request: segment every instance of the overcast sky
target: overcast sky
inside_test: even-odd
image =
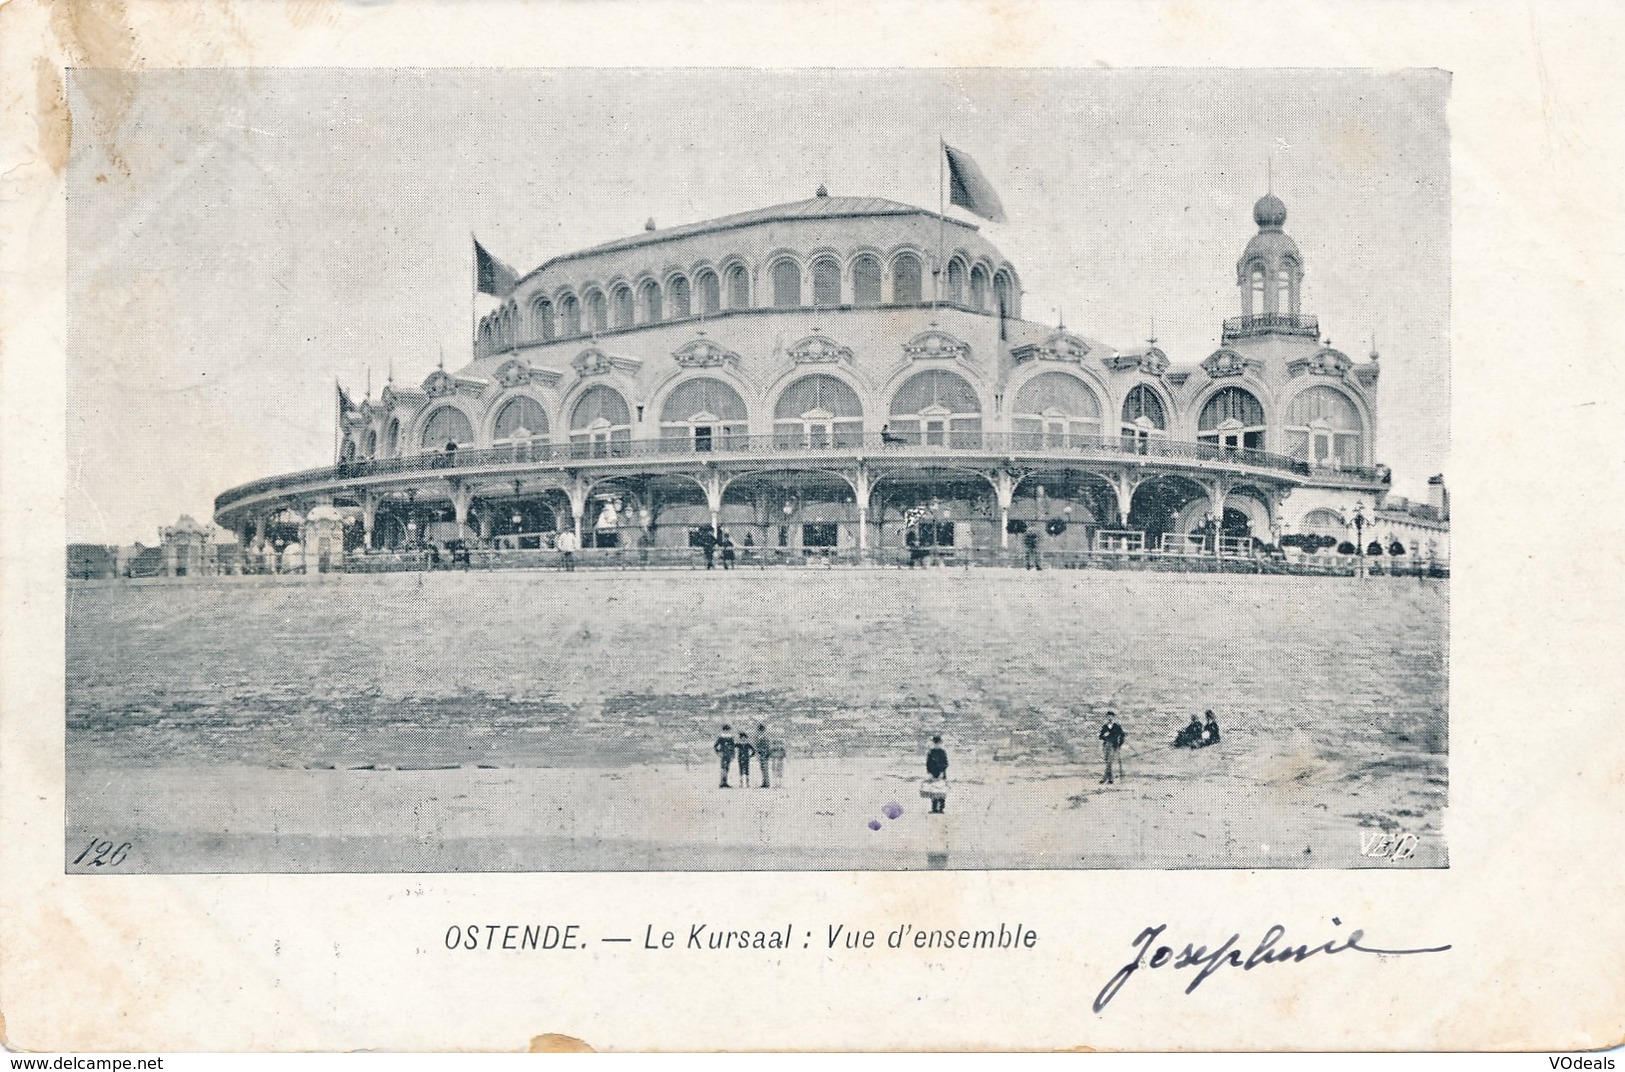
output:
[[[1447,76],[1436,72],[1121,70],[1032,71],[243,70],[77,73],[71,95],[75,141],[69,172],[69,541],[150,542],[182,512],[207,521],[217,492],[257,477],[329,464],[333,456],[333,379],[376,397],[392,364],[397,381],[417,385],[441,358],[454,370],[469,359],[471,233],[522,273],[557,253],[636,233],[650,216],[664,227],[807,197],[823,182],[832,194],[878,196],[936,208],[938,134],[973,156],[1001,196],[1010,222],[981,227],[1022,273],[1028,319],[1056,321],[1122,349],[1142,345],[1151,328],[1176,365],[1193,365],[1217,347],[1221,318],[1239,313],[1233,264],[1255,229],[1250,213],[1270,166],[1306,264],[1304,305],[1337,347],[1363,361],[1374,331],[1382,356],[1377,457],[1393,468],[1396,492],[1417,496],[1448,461],[1450,204]],[[130,105],[114,123],[87,103],[128,92]]]

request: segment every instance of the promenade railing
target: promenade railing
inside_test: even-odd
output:
[[[811,460],[864,458],[924,460],[969,453],[1057,463],[1134,459],[1238,465],[1303,476],[1314,472],[1307,461],[1264,451],[1158,438],[951,431],[925,436],[914,433],[834,433],[826,436],[784,435],[717,435],[705,440],[687,436],[643,440],[623,439],[574,440],[562,443],[532,441],[475,449],[451,449],[384,459],[359,460],[260,479],[230,489],[215,498],[216,513],[257,495],[368,479],[425,474],[453,474],[489,469],[566,468],[643,461],[672,462],[770,457]],[[1339,476],[1375,480],[1379,475],[1372,469],[1346,467],[1337,471]]]

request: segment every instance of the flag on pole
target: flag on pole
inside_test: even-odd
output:
[[[356,408],[351,398],[341,385],[336,382],[337,396],[337,403],[341,417],[346,414],[353,412]]]
[[[476,290],[499,298],[505,298],[512,292],[518,281],[518,275],[513,269],[489,253],[475,238],[474,245],[476,268]]]
[[[985,219],[998,223],[1006,222],[1006,218],[1001,201],[989,182],[970,156],[943,143],[947,162],[949,202]]]

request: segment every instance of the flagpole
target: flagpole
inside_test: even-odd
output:
[[[942,262],[945,242],[945,203],[946,193],[945,162],[946,152],[945,139],[939,135],[939,239],[938,255],[933,273],[933,296],[932,309],[934,314],[937,308],[941,287],[943,266]]]
[[[471,332],[470,341],[470,349],[471,360],[477,349],[477,298],[479,279],[479,259],[477,249],[477,238],[470,231],[472,263],[471,282],[470,313]]]

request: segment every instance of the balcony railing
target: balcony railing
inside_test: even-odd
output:
[[[1152,459],[1245,466],[1302,476],[1313,473],[1306,461],[1258,450],[1223,448],[1217,445],[1158,438],[1071,435],[1062,437],[1033,433],[989,433],[953,430],[923,438],[917,433],[834,433],[820,437],[778,434],[767,436],[717,436],[705,441],[676,437],[647,440],[574,441],[567,443],[530,442],[479,449],[464,449],[346,463],[261,479],[230,489],[215,499],[217,513],[249,498],[271,492],[416,473],[454,474],[476,470],[590,466],[636,461],[726,460],[771,456],[787,458],[900,458],[923,459],[960,454],[977,454],[1047,461]],[[1337,475],[1375,480],[1372,470],[1344,468]]]
[[[1237,339],[1270,334],[1284,334],[1319,338],[1318,318],[1308,315],[1272,313],[1248,315],[1226,319],[1223,324],[1223,341],[1229,342]]]

